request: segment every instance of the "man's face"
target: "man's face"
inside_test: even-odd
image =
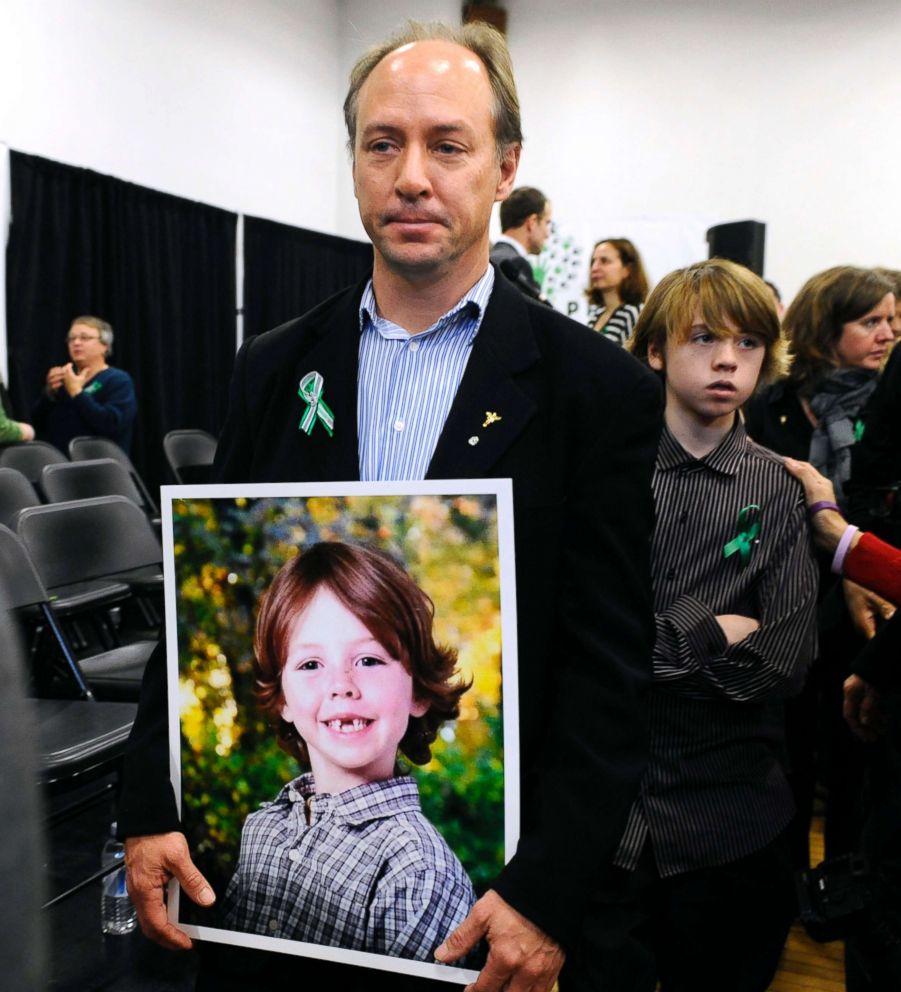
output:
[[[476,278],[488,263],[488,228],[492,204],[508,195],[515,179],[519,151],[517,146],[498,164],[491,111],[493,98],[485,67],[475,54],[453,43],[425,40],[395,50],[379,63],[360,89],[352,174],[362,222],[376,249],[376,263],[408,278],[438,279],[456,266],[471,268]]]
[[[533,216],[529,234],[528,252],[532,254],[539,254],[543,248],[550,234],[552,215],[552,207],[550,201],[546,201],[543,214]]]

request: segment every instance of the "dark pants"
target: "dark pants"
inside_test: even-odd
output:
[[[809,673],[803,692],[786,704],[786,740],[789,768],[788,776],[798,812],[792,829],[793,860],[797,870],[809,867],[808,843],[816,783],[820,782],[826,789],[824,836],[826,859],[833,858],[854,851],[860,827],[860,790],[866,759],[866,749],[852,734],[842,716],[843,684],[850,671],[850,663],[866,642],[854,629],[846,608],[840,584],[834,584],[821,603],[818,612],[820,652]]]
[[[632,873],[612,868],[607,882],[590,905],[580,943],[571,949],[559,983],[562,992],[653,992],[658,979],[664,992],[765,992],[773,976],[796,908],[787,835],[783,834],[764,849],[733,863],[666,878],[659,877],[650,844],[646,845],[637,868]]]
[[[848,992],[873,992],[901,988],[901,695],[894,695],[883,700],[883,710],[887,723],[887,733],[870,750],[871,762],[868,770],[867,817],[859,848],[875,877],[873,903],[869,909],[868,918],[860,932],[847,939],[845,945],[846,985]]]

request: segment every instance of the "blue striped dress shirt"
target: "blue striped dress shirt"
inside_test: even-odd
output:
[[[378,314],[371,280],[364,291],[360,306],[361,333],[359,354],[358,419],[360,481],[396,481],[424,479],[440,435],[462,379],[494,282],[494,268],[489,265],[485,274],[453,308],[428,329],[414,335]]]

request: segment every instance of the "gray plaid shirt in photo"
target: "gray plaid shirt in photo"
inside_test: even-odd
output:
[[[274,801],[247,817],[243,829],[238,867],[227,889],[223,908],[226,927],[245,932],[429,961],[444,938],[465,918],[476,898],[466,871],[438,832],[421,812],[417,785],[411,777],[400,777],[359,786],[337,794],[315,794],[312,774],[304,774],[284,787]]]

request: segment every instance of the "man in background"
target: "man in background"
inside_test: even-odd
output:
[[[521,187],[514,190],[500,206],[500,221],[503,232],[491,249],[490,258],[510,281],[528,297],[544,301],[540,285],[534,278],[532,267],[528,259],[529,254],[536,255],[540,253],[549,235],[552,215],[551,204],[540,190],[532,187]]]

